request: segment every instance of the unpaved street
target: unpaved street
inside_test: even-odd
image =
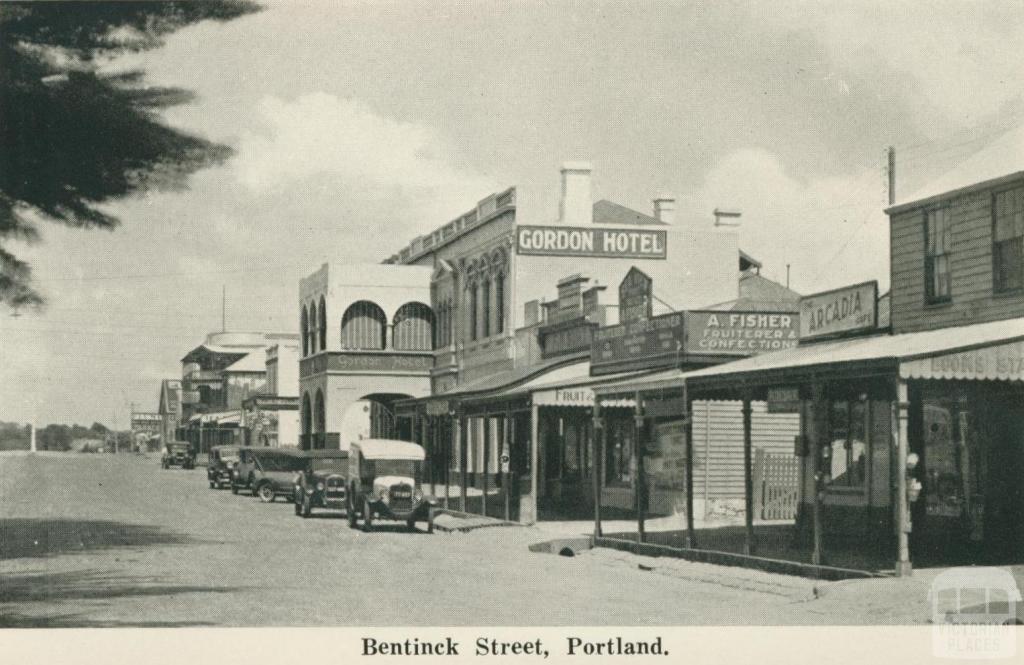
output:
[[[398,528],[368,534],[349,529],[341,515],[325,513],[306,520],[294,516],[291,504],[280,499],[269,506],[254,498],[208,489],[204,469],[163,471],[155,458],[135,455],[0,455],[0,626],[369,625],[643,625],[690,624],[919,623],[927,619],[927,584],[922,581],[868,581],[819,586],[816,600],[812,581],[783,578],[784,593],[764,592],[763,586],[729,582],[736,570],[703,566],[702,581],[688,578],[686,571],[645,571],[632,562],[593,552],[572,558],[528,552],[528,545],[550,537],[535,528],[504,527],[457,534],[409,534]]]

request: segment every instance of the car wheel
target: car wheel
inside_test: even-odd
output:
[[[364,501],[363,516],[363,531],[368,532],[372,529],[373,519],[372,514],[373,516],[372,510],[368,501]]]
[[[273,487],[270,483],[263,483],[258,486],[254,494],[263,502],[268,503],[274,502],[276,496]]]
[[[357,516],[351,496],[350,494],[346,499],[346,517],[350,528],[355,528],[357,524]]]
[[[310,495],[304,495],[302,502],[302,517],[306,518],[310,517],[312,510],[312,500]]]
[[[302,508],[301,505],[300,500],[297,493],[293,496],[294,512],[296,516],[300,516]]]
[[[217,489],[217,482],[213,480],[209,480],[209,485],[210,489]]]
[[[233,494],[237,495],[239,492],[239,487],[233,481],[231,484],[231,490]]]
[[[411,518],[409,518],[406,522],[407,529],[410,531],[416,531],[416,523],[415,519]]]

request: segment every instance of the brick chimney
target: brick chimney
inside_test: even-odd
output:
[[[575,226],[585,226],[593,223],[593,204],[591,190],[591,179],[592,165],[587,162],[564,162],[561,169],[561,197],[559,209],[559,222],[564,225]]]
[[[660,221],[669,224],[674,223],[675,218],[676,198],[669,194],[661,194],[653,200],[653,209],[654,217]]]

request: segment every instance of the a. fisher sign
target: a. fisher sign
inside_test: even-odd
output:
[[[878,286],[876,280],[807,296],[800,300],[800,339],[804,341],[848,335],[859,332],[874,330],[877,326],[877,306]]]
[[[517,254],[523,255],[576,256],[612,258],[665,259],[667,255],[667,233],[663,231],[643,229],[625,229],[593,227],[545,226],[525,226],[517,226],[516,237]]]
[[[594,374],[608,373],[625,369],[640,369],[671,365],[682,356],[684,337],[684,318],[682,313],[674,313],[604,328],[594,332],[591,350],[591,369]]]
[[[795,347],[799,338],[798,315],[792,313],[715,311],[687,311],[685,315],[686,340],[685,351],[691,355],[729,355],[746,356]]]

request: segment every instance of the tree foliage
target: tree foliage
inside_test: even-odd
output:
[[[12,307],[42,304],[42,298],[32,285],[30,267],[2,244],[9,239],[35,241],[39,236],[32,219],[40,218],[82,228],[114,228],[120,221],[102,209],[102,203],[149,188],[182,188],[189,173],[224,160],[231,153],[228,147],[171,128],[161,120],[160,110],[190,100],[190,94],[183,89],[146,86],[142,71],[105,73],[99,63],[113,55],[158,48],[169,33],[204,20],[227,21],[260,9],[247,0],[221,0],[198,2],[56,2],[0,3],[0,302]]]

